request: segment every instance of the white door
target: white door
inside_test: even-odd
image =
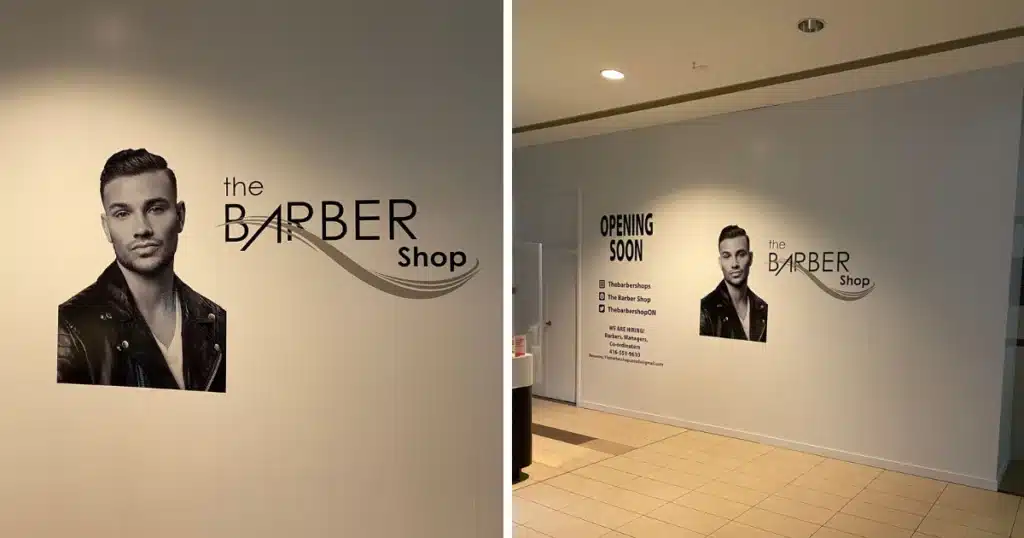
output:
[[[577,254],[573,249],[545,248],[542,263],[543,308],[545,319],[542,342],[543,352],[543,384],[534,388],[537,395],[548,398],[576,404],[577,366]]]

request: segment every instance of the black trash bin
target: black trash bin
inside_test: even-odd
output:
[[[533,375],[533,355],[527,354],[519,357],[513,357],[511,418],[512,426],[512,475],[513,483],[519,482],[523,478],[521,470],[532,464],[532,397]]]

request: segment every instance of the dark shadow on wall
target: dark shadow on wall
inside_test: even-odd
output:
[[[0,82],[29,81],[62,73],[84,93],[95,91],[89,81],[152,80],[167,87],[169,101],[177,94],[188,100],[204,95],[227,116],[245,119],[253,130],[287,141],[320,160],[343,159],[345,154],[376,153],[415,156],[428,168],[443,168],[463,157],[467,147],[457,139],[467,124],[495,121],[492,143],[497,160],[502,142],[502,49],[465,45],[492,40],[489,28],[481,27],[467,37],[464,24],[455,32],[424,32],[423,25],[450,26],[449,11],[476,20],[492,12],[500,19],[499,5],[479,2],[478,13],[465,13],[465,2],[413,3],[391,0],[381,2],[337,4],[299,1],[286,6],[272,0],[252,0],[241,10],[236,4],[198,1],[79,2],[72,0],[41,0],[0,8]],[[415,35],[424,45],[415,49],[394,45],[387,38],[366,42],[366,20],[394,20],[393,33]],[[371,167],[345,163],[348,173],[367,178],[386,178],[400,171],[391,159],[380,159]],[[445,79],[448,92],[409,92],[409,83],[428,84]],[[468,66],[493,65],[492,73],[470,72]],[[387,14],[402,11],[402,18]],[[447,61],[434,61],[440,53]],[[426,137],[423,126],[434,134]]]

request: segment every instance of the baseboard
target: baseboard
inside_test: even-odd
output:
[[[936,469],[824,447],[748,432],[678,419],[650,413],[635,411],[588,401],[579,401],[578,407],[659,423],[726,436],[799,451],[850,462],[912,475],[994,491],[998,491],[998,482],[995,480]]]

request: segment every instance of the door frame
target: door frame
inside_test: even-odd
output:
[[[582,332],[584,311],[583,306],[583,290],[585,286],[583,279],[583,193],[581,187],[575,187],[576,206],[576,249],[575,247],[577,266],[576,291],[576,400],[575,405],[582,407],[581,403],[585,402],[582,379],[583,375],[583,358],[582,354],[583,346],[583,336]]]
[[[580,356],[580,336],[579,332],[580,322],[579,300],[581,295],[580,291],[579,272],[580,274],[579,250],[575,248],[559,248],[555,247],[551,249],[546,249],[549,253],[553,250],[566,255],[572,256],[574,263],[572,267],[572,272],[574,288],[572,296],[572,301],[574,309],[571,327],[572,333],[571,341],[574,349],[572,353],[573,365],[573,393],[571,401],[547,396],[541,396],[549,399],[576,406],[579,400],[580,378],[579,360]],[[551,302],[547,300],[546,294],[547,288],[543,287],[546,280],[542,278],[542,288],[544,297],[542,303],[542,308],[544,315],[542,331],[542,358],[544,370],[543,375],[546,383],[549,378],[547,368],[552,364],[546,359],[551,355],[546,347],[548,340],[547,336],[548,324],[552,319],[548,316],[548,308]]]
[[[575,250],[577,263],[576,290],[576,354],[575,358],[576,370],[576,396],[574,405],[583,407],[584,398],[582,365],[583,361],[583,336],[582,331],[584,314],[583,309],[583,291],[585,287],[583,279],[583,220],[583,191],[580,185],[575,185],[569,188],[551,188],[534,184],[533,188],[524,189],[519,196],[535,203],[543,203],[544,199],[572,195],[575,201],[576,231],[573,248],[567,250]],[[524,237],[520,235],[513,240],[517,243],[539,243],[543,245],[550,242],[544,240],[544,234],[533,231]],[[513,211],[520,206],[514,206]]]

